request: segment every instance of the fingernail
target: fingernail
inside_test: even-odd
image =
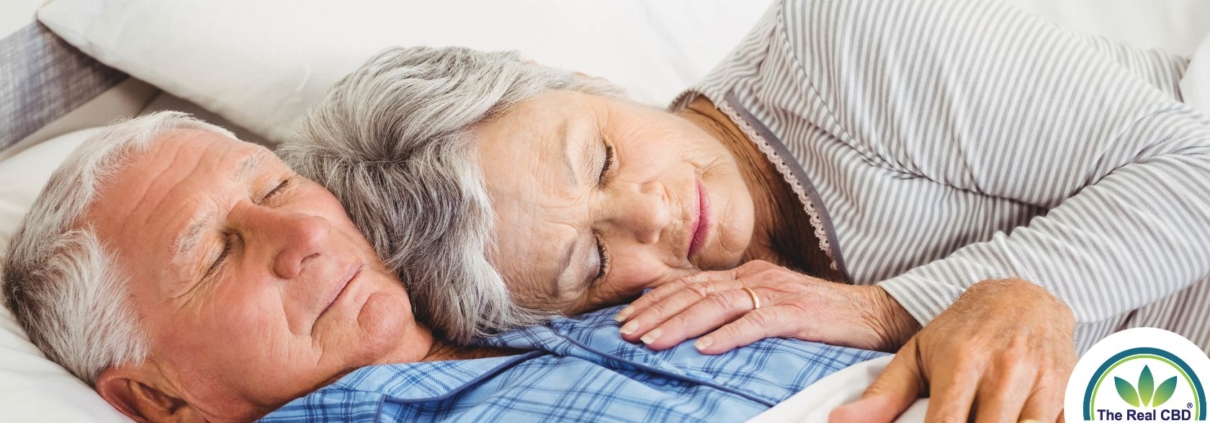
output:
[[[628,306],[621,310],[615,317],[615,321],[619,322],[619,323],[624,321],[633,314],[635,310],[633,306]]]
[[[619,332],[624,335],[628,335],[634,333],[638,328],[638,322],[632,321],[620,327]]]
[[[649,332],[640,338],[642,342],[646,344],[650,344],[654,342],[662,335],[662,331],[660,329],[656,329]]]
[[[696,349],[701,350],[707,348],[713,344],[713,340],[707,336],[708,337],[703,337],[696,341],[694,345]]]
[[[1029,419],[1027,420],[1023,420],[1018,423],[1041,423],[1041,421],[1039,420],[1033,419]]]

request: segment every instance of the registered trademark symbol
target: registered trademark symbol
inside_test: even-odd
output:
[[[1193,404],[1190,402],[1191,403],[1187,403],[1187,408],[1193,408]]]

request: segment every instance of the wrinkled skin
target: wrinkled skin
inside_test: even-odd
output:
[[[295,174],[266,149],[210,132],[189,130],[166,135],[131,160],[101,187],[99,199],[90,207],[85,218],[112,253],[126,280],[129,299],[150,342],[150,355],[144,362],[122,364],[103,371],[95,386],[100,395],[126,415],[141,421],[245,421],[254,419],[357,368],[376,363],[420,361],[435,343],[428,329],[413,319],[408,296],[395,274],[386,269],[335,198],[322,187]],[[190,233],[198,234],[194,242],[179,242]]]
[[[925,330],[897,301],[877,286],[851,286],[805,275],[784,266],[793,252],[775,250],[769,233],[806,233],[801,216],[785,216],[800,205],[773,182],[780,178],[741,133],[717,113],[673,114],[621,101],[578,93],[552,92],[521,103],[476,129],[479,159],[497,217],[496,248],[490,256],[519,303],[574,313],[625,302],[654,287],[617,316],[623,338],[663,350],[693,337],[702,353],[716,354],[769,337],[788,337],[877,350],[900,351],[894,367],[860,405],[873,408],[872,421],[892,421],[918,394],[933,393],[929,416],[962,420],[973,408],[986,421],[1014,421],[1020,414],[1052,422],[1058,411],[1042,397],[1070,373],[1072,331],[1070,325],[1049,326],[1047,319],[1069,319],[1070,310],[1040,288],[1021,281],[997,292],[1038,302],[1030,317],[1005,326],[1025,303],[1005,301],[974,287],[954,309],[937,317]],[[709,203],[702,247],[691,248],[701,203]],[[903,360],[924,363],[924,371],[901,371]],[[763,308],[755,311],[746,287],[758,296]],[[841,409],[834,421],[853,417]],[[1024,336],[1035,349],[1020,348]],[[940,370],[958,362],[956,371]],[[918,389],[930,380],[930,391]],[[699,200],[699,185],[707,201]]]
[[[1062,422],[1065,387],[1077,360],[1074,343],[1074,316],[1068,307],[1043,288],[1024,280],[995,280],[981,282],[971,287],[955,302],[903,346],[885,370],[865,392],[860,400],[833,410],[829,421],[833,423],[891,422],[919,396],[931,397],[925,420],[929,422],[961,422],[973,415],[976,423],[1007,422]]]

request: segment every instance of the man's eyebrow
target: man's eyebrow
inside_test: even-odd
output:
[[[201,238],[204,230],[211,221],[214,215],[214,210],[204,210],[195,215],[180,236],[174,242],[174,252],[173,262],[182,262],[187,258],[189,253],[195,249]],[[258,149],[240,161],[232,177],[237,181],[245,181],[251,178],[264,162],[268,153]]]
[[[240,181],[249,179],[257,169],[259,169],[264,162],[268,153],[263,150],[258,149],[240,162],[234,175],[235,180]]]
[[[174,242],[174,252],[173,263],[184,263],[189,253],[195,249],[201,238],[204,230],[214,215],[213,210],[205,210],[195,215],[191,222],[182,233]]]

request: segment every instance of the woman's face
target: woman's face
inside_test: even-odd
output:
[[[751,240],[754,220],[753,201],[733,155],[719,140],[689,119],[663,111],[623,101],[570,91],[553,91],[519,104],[504,114],[477,127],[479,161],[496,216],[496,249],[488,254],[520,304],[575,313],[624,302],[646,289],[701,270],[736,267]]]

